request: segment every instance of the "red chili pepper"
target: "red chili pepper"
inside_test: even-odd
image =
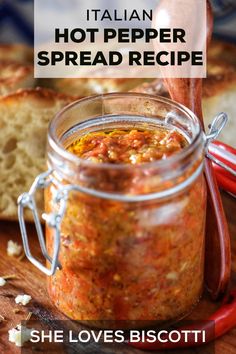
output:
[[[223,143],[218,141],[214,141],[209,147],[209,151],[211,155],[212,155],[221,162],[222,162],[229,167],[234,171],[236,171],[236,149]],[[213,162],[213,166],[216,173],[216,177],[220,188],[221,188],[227,191],[232,194],[236,195],[236,177],[231,173],[222,167]]]
[[[217,170],[219,169],[215,169],[216,176],[219,187],[224,190],[236,196],[236,179],[235,177],[231,177],[222,173]]]
[[[236,155],[236,149],[231,146],[224,143],[220,141],[216,140],[214,140],[212,144],[215,145],[216,145],[224,150],[229,151],[231,154]]]
[[[157,341],[153,343],[149,343],[148,341],[135,343],[130,341],[128,344],[138,349],[144,350],[148,350],[152,351],[156,350],[184,348],[188,347],[199,346],[210,342],[223,335],[231,329],[236,326],[236,288],[230,294],[227,302],[224,302],[220,309],[219,309],[205,321],[199,321],[194,324],[187,327],[181,327],[176,330],[181,331],[193,331],[200,330],[201,332],[205,331],[205,341],[200,340],[196,342],[194,333],[189,333],[188,337],[188,341],[185,341],[183,336],[181,336],[181,341],[174,343],[169,340],[168,333],[160,338],[163,340],[166,340],[166,342]]]
[[[215,141],[209,145],[209,151],[213,156],[219,160],[219,161],[224,163],[233,170],[236,171],[236,150],[232,147],[221,142]],[[222,171],[222,173],[226,173],[227,175],[231,175],[231,174],[221,167],[217,165],[214,166]]]
[[[227,178],[229,178],[235,181],[236,183],[236,177],[234,177],[231,173],[224,169],[220,166],[215,163],[213,163],[214,170],[216,173],[221,174]]]

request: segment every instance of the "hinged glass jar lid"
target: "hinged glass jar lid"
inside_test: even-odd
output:
[[[37,177],[29,192],[22,195],[19,200],[19,217],[25,252],[30,261],[48,275],[48,294],[61,311],[76,320],[144,320],[167,321],[177,319],[188,313],[200,297],[203,283],[204,251],[204,235],[206,204],[206,191],[203,173],[204,153],[209,140],[215,138],[225,123],[226,117],[223,113],[214,121],[209,136],[204,135],[194,114],[186,108],[168,99],[131,93],[103,95],[84,99],[70,105],[53,119],[50,125],[48,139],[48,171]],[[41,249],[49,267],[42,264],[30,254],[23,213],[26,206],[33,212]],[[46,245],[34,201],[34,194],[37,188],[46,188],[45,197]],[[90,152],[87,159],[72,153],[71,147],[77,141],[84,141],[85,152]],[[157,157],[156,142],[164,154]]]

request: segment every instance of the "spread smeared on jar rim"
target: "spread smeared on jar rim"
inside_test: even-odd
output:
[[[160,128],[152,130],[139,130],[135,129],[125,130],[115,129],[111,131],[101,131],[91,132],[82,136],[76,140],[68,147],[68,151],[83,159],[89,160],[94,162],[120,164],[120,163],[135,164],[150,162],[158,160],[165,159],[169,156],[177,153],[188,145],[188,143],[184,136],[175,130],[164,129],[160,127]]]

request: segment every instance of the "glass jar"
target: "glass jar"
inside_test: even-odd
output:
[[[206,207],[206,188],[203,173],[204,147],[205,140],[197,118],[193,113],[186,108],[170,100],[164,98],[132,93],[110,94],[87,98],[73,103],[56,116],[50,124],[48,139],[48,163],[49,171],[38,179],[38,185],[48,184],[45,192],[46,248],[43,242],[42,233],[38,222],[38,230],[44,255],[52,266],[50,270],[40,264],[41,268],[48,275],[48,293],[54,304],[65,314],[72,319],[98,321],[110,320],[153,321],[160,323],[177,320],[188,314],[200,298],[203,286],[204,266],[204,238]],[[188,146],[178,153],[166,159],[137,165],[98,163],[81,159],[67,151],[68,146],[80,135],[90,132],[117,128],[158,129],[159,126],[178,130],[188,141]],[[39,265],[35,259],[34,264]]]

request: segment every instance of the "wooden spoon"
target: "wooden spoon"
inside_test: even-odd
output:
[[[206,159],[205,166],[205,173],[208,189],[207,217],[206,224],[206,249],[205,272],[205,280],[206,286],[213,299],[218,299],[223,295],[228,285],[230,277],[231,262],[230,247],[230,240],[228,228],[219,191],[210,159]],[[172,99],[186,106],[194,112],[199,119],[203,129],[204,129],[204,125],[201,102],[202,98],[202,79],[189,79],[182,78],[178,79],[170,78],[166,78],[165,83]],[[213,17],[209,1],[207,0],[207,43],[209,43],[211,39],[213,23]],[[162,9],[166,5],[166,9],[168,9],[168,1],[165,0],[161,2]],[[172,13],[168,12],[169,16],[172,16]]]

